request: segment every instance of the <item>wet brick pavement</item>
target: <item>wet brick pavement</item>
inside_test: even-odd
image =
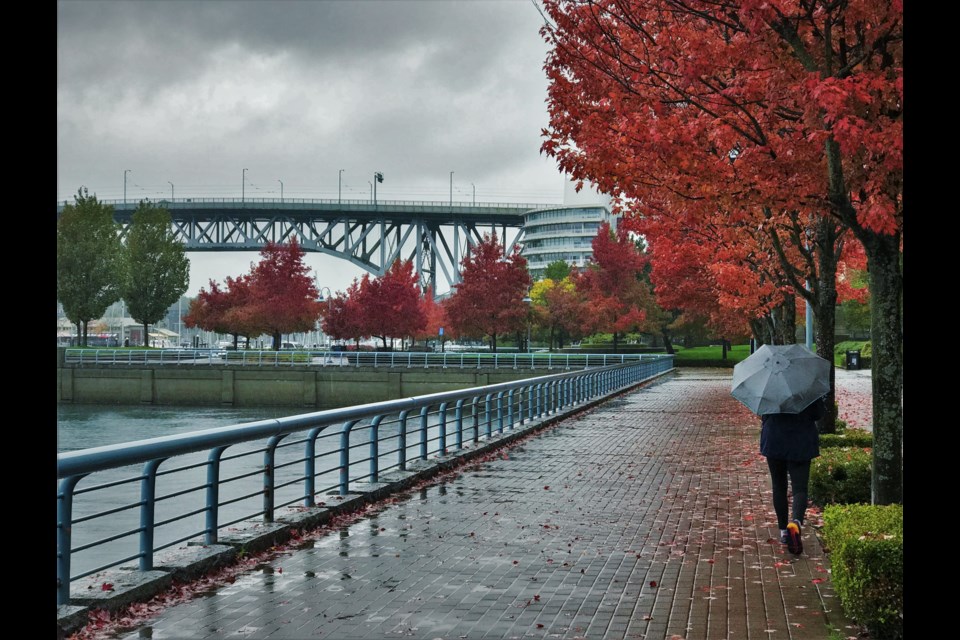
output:
[[[386,638],[461,639],[547,638],[733,639],[830,639],[829,626],[837,627],[839,639],[856,635],[857,629],[843,618],[831,587],[827,561],[810,525],[804,531],[805,554],[795,559],[778,543],[764,459],[757,454],[759,421],[729,396],[730,371],[682,370],[564,421],[440,482],[397,496],[372,514],[303,545],[301,550],[277,554],[229,584],[164,612],[118,638],[316,638],[338,640]]]

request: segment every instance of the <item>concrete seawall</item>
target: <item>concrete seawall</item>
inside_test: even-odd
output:
[[[146,364],[118,365],[70,365],[59,355],[57,371],[57,403],[96,404],[142,404],[200,406],[283,406],[328,409],[499,383],[556,373],[560,369],[548,370],[475,368],[469,369],[380,368],[347,366],[339,367],[321,367],[306,365],[257,367],[230,365],[152,365]]]

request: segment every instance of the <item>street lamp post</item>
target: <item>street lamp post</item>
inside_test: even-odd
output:
[[[472,203],[475,207],[476,201],[476,191],[474,183],[471,183],[472,191]]]
[[[531,335],[530,309],[532,309],[532,298],[528,295],[521,300],[528,305],[527,332],[526,347],[526,351],[528,354],[531,353],[531,349],[530,345]]]
[[[131,172],[131,170],[127,169],[129,170],[124,170],[124,204],[128,203],[127,202],[127,173]]]
[[[317,282],[317,288],[319,296],[318,302],[322,303],[326,301],[328,308],[328,316],[332,311],[332,293],[330,289],[325,286],[320,288],[315,276],[315,282]],[[325,300],[323,293],[326,290],[327,295]],[[320,333],[323,333],[321,324]],[[328,341],[328,350],[329,348],[329,339]]]
[[[342,174],[344,171],[344,169],[340,169],[338,173],[338,205],[341,204],[342,198]]]
[[[171,201],[175,200],[174,199],[174,184],[170,181],[168,181],[168,185],[169,183],[171,187]]]
[[[280,188],[281,204],[283,201],[283,184],[282,180],[278,179],[278,181],[280,184]]]
[[[375,208],[377,204],[376,197],[376,186],[378,182],[381,183],[383,182],[384,178],[383,174],[380,171],[374,172],[373,177],[374,179],[372,183],[373,195],[373,202]]]
[[[450,171],[450,205],[452,208],[453,204],[453,179],[454,171]]]
[[[248,169],[244,168],[242,171],[242,202],[245,202],[245,174]]]

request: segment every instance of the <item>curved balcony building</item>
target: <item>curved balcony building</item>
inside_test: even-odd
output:
[[[563,260],[572,266],[583,267],[592,255],[592,241],[602,223],[607,221],[615,230],[617,221],[610,209],[610,198],[587,185],[577,194],[574,181],[565,185],[563,205],[534,209],[524,215],[524,234],[522,254],[526,259],[531,277],[535,280],[542,278],[546,267],[557,260]]]

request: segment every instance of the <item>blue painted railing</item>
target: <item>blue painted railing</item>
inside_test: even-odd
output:
[[[132,365],[148,363],[152,365],[219,365],[288,367],[293,366],[334,367],[443,368],[543,369],[547,370],[600,367],[660,357],[659,354],[531,353],[487,353],[465,352],[432,353],[414,352],[335,352],[304,350],[274,350],[151,349],[66,348],[64,356],[65,363],[81,365]]]
[[[673,356],[647,357],[643,361],[551,375],[499,384],[267,420],[58,454],[57,531],[57,603],[69,604],[71,582],[136,560],[140,571],[152,570],[156,552],[192,540],[212,545],[235,524],[256,518],[273,523],[278,508],[323,506],[318,496],[348,494],[353,483],[376,483],[387,470],[407,470],[408,459],[425,459],[456,453],[482,441],[672,370]],[[84,567],[73,567],[75,557],[86,556]]]

